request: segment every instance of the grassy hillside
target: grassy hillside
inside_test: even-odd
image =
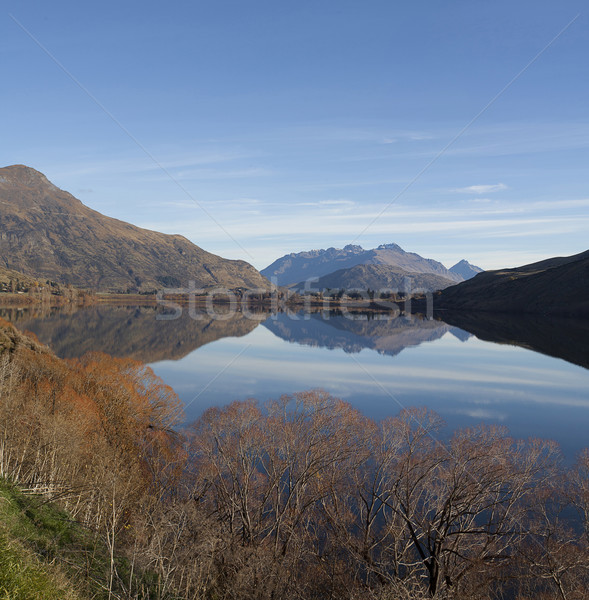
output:
[[[30,506],[30,499],[24,496],[0,478],[0,597],[15,600],[28,600],[34,598],[43,598],[49,600],[74,600],[81,597],[63,570],[45,560],[43,555],[49,548],[54,556],[55,549],[60,546],[60,535],[55,536],[57,525],[63,523],[57,520],[55,514],[51,515],[49,507],[42,507],[46,510],[36,510]]]
[[[67,513],[46,502],[41,496],[23,493],[20,489],[0,477],[0,598],[14,600],[75,600],[108,598],[110,562],[108,549],[101,539],[72,520]],[[117,559],[116,566],[119,573],[130,574],[130,565],[122,559]],[[135,587],[142,587],[146,593],[153,587],[152,582],[135,578]]]
[[[151,508],[175,476],[176,440],[170,429],[179,419],[178,397],[145,366],[127,359],[115,359],[98,353],[76,361],[61,361],[48,349],[0,318],[0,474],[26,491],[26,495],[3,481],[0,490],[0,598],[52,599],[57,598],[159,598],[154,585],[138,574],[149,571],[149,557],[143,557],[144,570],[139,568],[135,545],[129,542],[133,528],[144,522],[139,517]],[[62,510],[52,507],[48,500],[57,501]]]

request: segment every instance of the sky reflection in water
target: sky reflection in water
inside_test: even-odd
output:
[[[519,347],[484,342],[459,330],[445,326],[438,339],[405,348],[393,357],[368,347],[355,352],[308,345],[314,342],[308,338],[301,343],[279,338],[263,325],[243,337],[222,339],[200,348],[179,361],[162,361],[152,365],[156,372],[171,384],[186,404],[187,420],[195,419],[209,406],[254,397],[261,400],[313,388],[321,388],[351,403],[365,414],[377,419],[397,414],[402,407],[427,406],[440,414],[451,428],[474,425],[483,421],[508,426],[513,435],[519,437],[538,436],[558,439],[568,455],[589,444],[589,371],[582,367]],[[305,323],[312,329],[313,321]]]
[[[446,319],[493,341],[516,341],[520,346],[484,341],[458,327],[441,322],[402,317],[392,320],[334,317],[325,320],[317,313],[306,319],[291,319],[285,313],[253,320],[236,313],[226,320],[190,319],[186,311],[177,321],[159,321],[153,307],[116,307],[99,305],[76,311],[0,310],[0,315],[11,320],[22,329],[32,331],[61,357],[72,358],[89,351],[101,351],[150,363],[157,374],[170,384],[184,401],[187,422],[196,419],[206,408],[252,397],[262,400],[319,387],[351,403],[365,414],[376,419],[396,415],[402,407],[426,406],[441,414],[450,429],[486,422],[507,426],[515,437],[536,436],[558,440],[569,459],[589,442],[589,322],[493,315],[446,315]]]

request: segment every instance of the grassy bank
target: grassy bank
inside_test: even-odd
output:
[[[41,599],[46,600],[108,599],[110,582],[110,558],[107,546],[99,536],[72,520],[69,515],[38,495],[27,493],[0,477],[0,599],[21,600]],[[115,557],[115,567],[119,581],[111,597],[127,597],[129,590],[119,582],[132,580],[132,598],[158,598],[155,580],[132,571],[132,566],[124,559]]]
[[[0,479],[0,598],[8,598],[12,600],[37,598],[61,600],[87,597],[84,586],[74,580],[73,575],[80,571],[90,549],[89,538],[81,528],[70,521],[66,514],[43,502],[36,497],[26,495],[4,480]]]

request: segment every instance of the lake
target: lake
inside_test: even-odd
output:
[[[430,320],[410,315],[316,313],[220,313],[220,320],[203,312],[190,316],[186,309],[178,319],[162,319],[162,315],[153,307],[99,305],[80,309],[0,309],[0,315],[24,330],[32,331],[62,358],[73,358],[93,350],[148,362],[157,374],[176,391],[184,403],[187,422],[195,419],[208,407],[253,397],[261,400],[319,387],[345,400],[365,414],[376,419],[397,414],[403,407],[427,406],[441,415],[451,429],[483,423],[504,424],[515,437],[540,437],[558,440],[568,460],[589,443],[589,322],[570,319],[544,319],[537,317],[444,314],[443,319]]]

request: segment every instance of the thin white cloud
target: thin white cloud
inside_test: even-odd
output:
[[[580,232],[586,230],[589,225],[589,216],[559,216],[503,218],[434,219],[431,214],[429,220],[415,220],[415,215],[400,215],[394,213],[383,217],[372,227],[373,233],[381,235],[412,234],[462,235],[478,237],[484,236],[511,237],[569,233],[573,231]],[[370,212],[360,213],[355,212],[348,214],[336,214],[328,213],[309,215],[304,214],[266,215],[246,225],[240,215],[225,218],[223,222],[225,228],[233,235],[249,238],[267,235],[270,231],[274,235],[291,235],[298,232],[305,235],[314,235],[319,239],[327,239],[335,234],[352,239],[363,223],[371,220],[377,213]],[[198,232],[198,236],[207,239],[216,239],[217,232],[204,225],[200,219],[171,220],[158,226],[166,232]],[[152,222],[142,222],[139,226],[156,229],[157,224]]]
[[[237,198],[233,201],[229,201],[238,204],[250,204],[258,205],[263,204],[262,200],[255,198],[243,197],[239,197],[241,198]]]
[[[355,204],[353,201],[345,199],[335,199],[333,200],[323,200],[319,201],[318,205],[348,205],[352,206]]]
[[[460,414],[476,419],[492,420],[505,421],[508,417],[507,413],[494,410],[484,409],[474,409],[466,408],[464,409],[457,409],[449,411],[460,415]]]
[[[145,157],[131,158],[121,156],[97,158],[87,161],[82,160],[76,164],[69,164],[66,168],[62,165],[49,166],[45,174],[50,178],[68,179],[96,175],[106,175],[110,179],[116,174],[140,174],[161,172],[162,168],[174,172],[174,176],[178,174],[176,169],[191,170],[204,165],[211,165],[224,164],[246,159],[250,160],[256,156],[251,153],[224,151],[215,151],[180,154],[173,156],[164,151],[160,152],[156,149],[152,152],[156,158],[165,157],[157,162]]]
[[[354,201],[346,199],[325,199],[327,200],[322,200],[310,202],[304,202],[296,203],[297,206],[301,206],[330,207],[351,207],[357,205]]]
[[[412,141],[418,141],[431,140],[436,138],[434,136],[429,134],[416,133],[414,134],[409,135],[408,139]]]
[[[478,204],[489,204],[493,202],[493,200],[489,198],[475,198],[468,200],[468,202]]]
[[[460,188],[456,188],[452,190],[453,192],[464,193],[485,194],[497,192],[506,190],[509,187],[502,183],[494,184],[473,185],[465,187]]]

